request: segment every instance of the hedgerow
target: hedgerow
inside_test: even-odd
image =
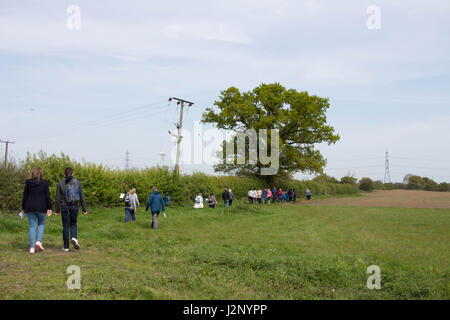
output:
[[[156,167],[141,169],[122,170],[114,169],[98,164],[87,162],[78,162],[71,159],[65,154],[57,155],[40,152],[39,154],[28,154],[25,160],[18,162],[10,162],[6,169],[0,168],[0,211],[20,210],[24,183],[32,169],[36,167],[41,167],[44,173],[44,177],[49,183],[51,196],[54,197],[58,181],[64,178],[64,169],[69,166],[73,167],[76,178],[82,181],[87,202],[91,206],[111,207],[123,205],[119,195],[133,187],[137,190],[141,203],[145,202],[154,185],[164,194],[169,195],[175,203],[181,203],[192,200],[200,191],[205,197],[214,192],[219,201],[225,187],[231,188],[236,198],[246,198],[249,188],[275,187],[286,189],[295,189],[299,195],[304,194],[307,187],[316,195],[353,194],[359,193],[356,186],[344,184],[324,183],[313,181],[302,181],[285,178],[275,178],[272,185],[268,185],[264,180],[253,177],[223,176],[213,176],[198,172],[189,175],[185,174],[178,177],[167,167]]]

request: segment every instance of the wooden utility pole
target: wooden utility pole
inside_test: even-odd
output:
[[[16,142],[5,140],[7,141],[0,140],[0,143],[5,143],[6,147],[5,145],[5,153],[4,166],[5,170],[7,167],[7,165],[8,161],[7,163],[8,151],[8,146],[9,144],[13,144]]]
[[[183,117],[184,105],[185,103],[189,105],[187,106],[191,106],[195,103],[192,102],[177,98],[173,97],[169,98],[169,102],[172,100],[176,100],[177,104],[181,104],[180,115],[180,120],[178,125],[177,126],[178,131],[177,138],[177,146],[176,159],[175,172],[178,177],[179,174],[179,169],[180,153],[182,134],[181,136],[182,128]]]

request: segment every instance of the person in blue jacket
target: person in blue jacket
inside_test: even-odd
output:
[[[150,194],[149,199],[146,206],[146,211],[148,211],[149,207],[150,207],[152,215],[152,221],[151,228],[153,229],[157,229],[157,218],[162,208],[162,211],[165,217],[165,207],[163,198],[160,193],[155,186],[152,189],[152,193]]]

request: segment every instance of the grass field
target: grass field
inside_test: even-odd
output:
[[[0,214],[0,299],[449,299],[450,267],[450,209],[379,208],[375,207],[284,205],[251,206],[240,204],[231,209],[222,208],[195,210],[191,208],[168,208],[166,218],[159,216],[159,230],[150,230],[150,216],[142,209],[138,210],[136,223],[123,224],[123,209],[91,209],[86,217],[79,216],[79,240],[82,247],[80,251],[61,252],[61,217],[48,217],[43,244],[47,250],[33,255],[27,252],[28,222],[15,215]],[[66,286],[66,267],[77,264],[81,269],[81,290],[69,290]],[[378,265],[381,270],[381,290],[369,290],[366,286],[367,277],[366,270],[369,265]]]

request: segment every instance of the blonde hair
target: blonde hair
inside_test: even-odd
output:
[[[133,188],[129,191],[131,193],[129,194],[133,194],[136,193],[136,189],[134,188]]]
[[[42,180],[43,174],[43,170],[39,167],[37,167],[33,169],[30,176],[30,179],[37,179],[39,181],[41,178]]]

